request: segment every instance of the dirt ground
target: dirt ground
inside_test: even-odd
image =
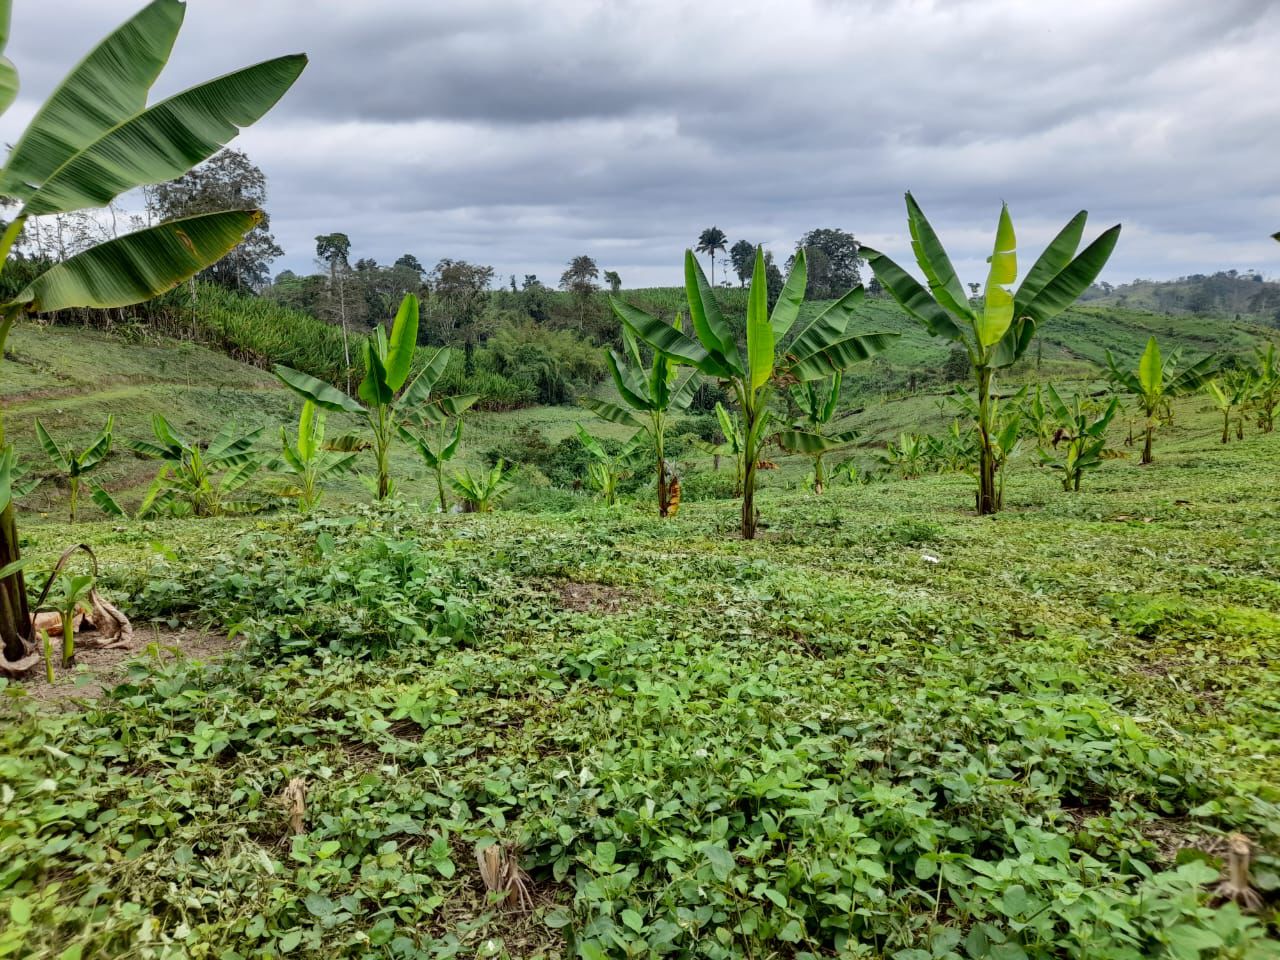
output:
[[[75,701],[96,699],[106,690],[125,679],[125,666],[129,661],[151,656],[150,645],[155,644],[162,659],[171,660],[177,656],[209,662],[217,660],[238,645],[238,641],[230,640],[223,634],[191,629],[174,630],[150,624],[135,624],[134,644],[126,649],[82,649],[77,651],[74,664],[68,671],[55,664],[55,683],[51,686],[47,681],[43,663],[23,680],[17,681],[31,697],[45,704],[58,707],[69,706]]]

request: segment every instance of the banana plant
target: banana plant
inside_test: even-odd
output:
[[[1107,460],[1123,456],[1120,452],[1107,448],[1106,433],[1120,406],[1119,399],[1114,397],[1100,410],[1086,398],[1076,394],[1069,405],[1050,383],[1045,391],[1046,404],[1055,426],[1048,450],[1041,448],[1041,460],[1049,468],[1062,471],[1063,491],[1079,492],[1084,473],[1096,470]],[[1061,451],[1061,458],[1053,456],[1050,451]]]
[[[464,513],[482,513],[491,512],[514,483],[514,472],[506,469],[505,461],[501,458],[488,470],[473,474],[469,468],[451,478],[451,484],[462,501]]]
[[[1204,385],[1204,391],[1223,418],[1223,426],[1220,443],[1227,444],[1230,438],[1232,415],[1236,414],[1236,438],[1243,441],[1244,431],[1244,407],[1252,399],[1256,387],[1251,370],[1246,367],[1231,370],[1214,379],[1208,380]]]
[[[896,470],[902,479],[919,479],[927,469],[930,448],[927,436],[902,432],[896,442],[892,441],[888,442],[884,453],[881,458],[885,465]]]
[[[419,324],[419,301],[413,293],[403,298],[393,323],[390,339],[382,327],[364,341],[364,376],[357,390],[359,401],[329,384],[284,365],[274,367],[275,375],[293,392],[327,410],[351,414],[365,420],[371,431],[377,478],[376,500],[387,499],[392,488],[389,464],[390,452],[402,426],[431,401],[431,391],[447,367],[451,354],[450,348],[442,347],[432,353],[419,373],[410,381],[416,349]]]
[[[1153,461],[1153,440],[1155,431],[1162,420],[1167,421],[1169,414],[1162,412],[1173,399],[1193,393],[1215,374],[1217,361],[1214,355],[1207,355],[1179,372],[1179,354],[1176,350],[1167,359],[1162,357],[1156,338],[1152,335],[1149,339],[1135,372],[1121,368],[1109,350],[1106,355],[1108,377],[1114,385],[1132,395],[1137,401],[1145,418],[1144,443],[1140,463],[1145,466]]]
[[[1251,369],[1251,375],[1256,385],[1249,405],[1257,412],[1257,422],[1261,432],[1270,433],[1274,428],[1276,411],[1280,403],[1280,365],[1274,344],[1269,344],[1265,352],[1260,348],[1255,349],[1257,363]]]
[[[270,470],[290,476],[291,480],[281,491],[282,495],[296,502],[301,514],[310,514],[323,494],[321,484],[326,478],[352,470],[358,454],[354,452],[336,452],[328,450],[324,446],[326,411],[309,401],[305,400],[299,420],[296,441],[291,441],[286,428],[282,426],[280,432],[282,458],[267,464]]]
[[[65,670],[72,665],[75,649],[75,617],[78,612],[92,614],[92,606],[89,598],[97,578],[90,574],[78,574],[58,573],[55,582],[57,590],[39,610],[43,611],[56,612],[59,616],[62,638],[62,666]]]
[[[856,287],[824,308],[794,336],[788,337],[799,315],[807,279],[804,251],[799,251],[772,311],[768,307],[768,293],[763,249],[757,248],[747,306],[745,356],[723,315],[711,287],[691,251],[685,251],[686,292],[694,336],[612,297],[610,302],[627,329],[676,364],[690,366],[706,376],[727,382],[734,392],[743,444],[743,479],[741,532],[745,540],[755,538],[759,518],[755,505],[756,472],[771,418],[770,403],[777,385],[825,379],[880,351],[897,335],[888,333],[854,334],[847,329],[854,310],[863,297],[863,288]]]
[[[678,384],[679,365],[662,351],[655,349],[650,363],[646,367],[636,337],[626,322],[622,309],[634,310],[611,298],[615,313],[623,320],[624,355],[606,349],[606,360],[619,395],[627,407],[589,397],[582,398],[582,404],[603,419],[646,432],[654,448],[658,511],[660,517],[665,518],[671,513],[673,468],[665,458],[665,434],[671,416],[687,409],[693,398],[700,378],[694,373]],[[683,318],[677,316],[670,327],[679,330]]]
[[[1047,246],[1015,290],[1018,272],[1015,230],[1006,204],[1001,209],[983,300],[972,304],[939,238],[912,195],[905,194],[912,251],[928,285],[927,289],[882,252],[861,248],[882,287],[933,336],[939,336],[961,345],[968,352],[976,390],[976,422],[979,440],[977,511],[983,515],[1001,510],[1003,486],[999,473],[997,405],[991,397],[995,373],[1012,365],[1024,355],[1041,325],[1069,308],[1094,281],[1111,255],[1120,233],[1120,224],[1109,228],[1077,255],[1088,213],[1080,210]]]
[[[72,523],[76,522],[80,487],[83,478],[104,462],[110,452],[114,417],[109,415],[103,428],[84,450],[78,454],[69,449],[64,451],[48,432],[37,417],[35,424],[37,436],[42,448],[53,463],[68,478],[69,490],[69,516]]]
[[[839,401],[843,375],[840,370],[820,381],[807,381],[791,385],[790,396],[802,414],[800,421],[787,430],[780,431],[777,438],[781,446],[789,452],[807,456],[813,461],[812,478],[812,490],[817,495],[823,495],[828,478],[824,465],[824,456],[853,442],[859,436],[854,429],[827,434],[827,429],[835,417]]]
[[[637,430],[623,445],[618,453],[611,455],[601,442],[586,431],[580,423],[576,427],[579,439],[593,460],[588,466],[588,481],[592,488],[598,492],[609,508],[617,504],[618,484],[627,478],[638,465],[645,451],[642,442],[647,434],[642,430]]]
[[[176,432],[161,414],[153,414],[151,427],[158,443],[131,441],[127,444],[133,451],[148,458],[162,460],[162,465],[147,496],[147,505],[166,503],[185,505],[195,517],[213,517],[229,512],[245,512],[257,505],[251,500],[233,499],[232,495],[242,490],[265,461],[264,456],[251,448],[266,428],[262,427],[240,434],[234,424],[226,424],[205,448]],[[144,507],[138,514],[145,515],[151,511]]]
[[[307,63],[304,55],[292,55],[269,60],[200,84],[148,106],[148,94],[168,60],[186,11],[182,0],[154,0],[96,45],[71,71],[37,111],[8,154],[0,174],[0,195],[18,210],[0,235],[0,266],[6,263],[28,220],[104,206],[133,188],[175,179],[213,155],[245,128],[263,116],[293,84]],[[25,316],[73,308],[122,307],[154,298],[223,258],[263,218],[260,210],[229,210],[178,219],[123,235],[52,264],[0,307],[0,359],[13,324]],[[25,585],[20,572],[0,578],[0,673],[10,663],[25,659],[33,647]],[[0,512],[0,570],[19,559],[16,522],[11,501]],[[0,113],[13,104],[19,83],[15,66],[0,55]],[[0,54],[9,33],[11,0],[0,0]],[[0,450],[5,446],[3,416],[0,412]]]
[[[444,476],[444,466],[457,455],[463,434],[462,414],[479,400],[478,394],[457,397],[441,398],[430,402],[416,411],[416,417],[422,427],[437,432],[434,441],[423,435],[412,432],[403,426],[399,428],[401,439],[415,449],[435,475],[440,512],[446,512],[448,508]],[[448,430],[451,419],[454,424],[453,431]]]

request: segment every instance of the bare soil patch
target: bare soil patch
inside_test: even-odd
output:
[[[559,581],[552,585],[562,609],[575,612],[613,614],[621,613],[627,605],[634,605],[638,598],[634,593],[619,587],[601,583],[584,583],[569,581]]]
[[[21,682],[28,695],[44,704],[59,706],[69,705],[75,701],[97,699],[106,691],[125,679],[125,665],[132,660],[152,656],[147,649],[155,643],[161,661],[171,661],[179,657],[210,662],[216,661],[239,645],[238,641],[229,639],[223,634],[193,629],[174,630],[150,625],[135,625],[134,644],[127,649],[82,649],[77,651],[74,664],[69,670],[63,670],[55,657],[55,684],[49,685],[42,665]]]

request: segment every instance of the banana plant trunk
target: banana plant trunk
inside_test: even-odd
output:
[[[754,503],[757,469],[759,458],[756,417],[763,415],[757,408],[758,398],[753,402],[749,392],[740,388],[739,395],[744,414],[743,473],[741,531],[742,539],[751,540],[756,537],[758,516]]]
[[[1001,507],[999,490],[997,484],[995,457],[992,449],[990,393],[992,372],[989,367],[980,367],[978,371],[980,460],[979,467],[979,488],[977,500],[977,512],[981,515],[990,515],[999,511]]]
[[[652,430],[655,447],[656,459],[658,508],[660,518],[668,518],[670,509],[671,493],[665,458],[665,426],[661,414],[655,413],[652,418]]]
[[[748,458],[745,463],[742,500],[741,532],[743,539],[749,540],[754,539],[756,535],[758,517],[754,503],[757,461],[752,450],[748,449]]]
[[[25,658],[29,651],[27,640],[31,623],[23,573],[19,571],[0,582],[0,638],[3,642],[4,658],[9,661],[16,661]],[[0,569],[20,559],[15,517],[12,502],[0,514]]]
[[[1147,465],[1153,462],[1153,444],[1154,424],[1150,418],[1149,418],[1145,428],[1145,432],[1143,449],[1140,461],[1140,465]]]
[[[1224,414],[1224,422],[1221,439],[1221,444],[1226,444],[1229,442],[1230,422],[1230,408]]]

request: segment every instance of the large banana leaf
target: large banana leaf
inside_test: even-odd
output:
[[[398,391],[407,380],[416,346],[419,323],[419,305],[417,297],[410,292],[403,299],[393,323],[386,363],[387,382],[392,391]]]
[[[1152,397],[1158,396],[1162,392],[1164,373],[1164,365],[1156,338],[1151,336],[1140,359],[1138,369],[1138,379],[1144,393]]]
[[[713,291],[692,250],[686,250],[685,267],[686,290],[692,324],[696,335],[709,352],[720,355],[730,367],[741,368],[741,360],[735,337],[723,317]]]
[[[1207,355],[1192,365],[1184,369],[1175,376],[1169,386],[1169,393],[1176,395],[1184,395],[1195,391],[1218,372],[1218,359],[1213,355]]]
[[[1068,266],[1053,277],[1024,308],[1023,312],[1037,324],[1060,314],[1072,304],[1095,280],[1107,262],[1119,238],[1121,225],[1117,224],[1105,231],[1078,255]]]
[[[19,86],[17,71],[12,62],[6,57],[0,56],[0,113],[6,111],[16,98]],[[11,5],[10,0],[0,0],[0,53],[5,49],[9,33],[11,14]]]
[[[917,261],[929,282],[930,288],[938,303],[958,317],[974,320],[974,312],[970,306],[962,284],[939,238],[913,196],[909,191],[906,196],[911,244]]]
[[[787,354],[791,356],[807,356],[842,337],[853,314],[854,309],[864,298],[864,289],[859,286],[853,288],[837,300],[832,302],[810,321],[787,348]]]
[[[35,313],[79,307],[109,308],[130,305],[152,299],[221,259],[262,219],[261,211],[228,211],[183,218],[135,232],[88,249],[56,265],[34,280],[14,299]]]
[[[12,150],[0,179],[0,194],[24,198],[73,155],[128,118],[133,116],[145,107],[147,93],[167,61],[185,14],[185,4],[177,0],[155,0],[107,37],[71,71],[36,114]]]
[[[452,350],[448,347],[440,347],[434,352],[421,371],[410,383],[398,401],[396,408],[410,414],[419,406],[428,400],[432,390],[447,368],[452,356]]]
[[[831,435],[824,435],[808,431],[791,429],[782,431],[777,436],[779,444],[789,452],[809,455],[827,452],[845,446],[857,439],[857,431],[848,431]]]
[[[798,317],[802,305],[807,284],[807,259],[803,249],[797,251],[794,262],[771,314],[770,321],[775,341],[780,341],[789,331]],[[757,254],[761,254],[758,247]]]
[[[620,357],[612,350],[607,350],[605,354],[606,363],[614,380],[615,386],[623,400],[631,407],[638,410],[653,410],[654,404],[648,390],[639,383],[633,372],[633,368],[626,364],[625,359]],[[661,354],[655,360],[655,369],[661,362]]]
[[[818,380],[823,379],[843,370],[884,350],[899,335],[895,333],[873,333],[862,335],[848,336],[832,343],[826,344],[806,356],[798,357],[791,363],[788,372],[800,381]]]
[[[1045,287],[1067,267],[1075,255],[1082,237],[1088,214],[1082,210],[1071,219],[1043,251],[1021,283],[1015,296],[1015,313],[1019,316],[1025,313],[1025,308]]]
[[[305,400],[309,400],[323,409],[360,415],[366,413],[365,409],[354,399],[329,384],[300,371],[281,365],[275,365],[274,374],[291,390]]]
[[[900,306],[923,324],[931,335],[944,337],[960,343],[965,341],[963,330],[946,310],[942,308],[920,283],[886,255],[867,247],[861,247],[862,251],[880,282]]]
[[[387,380],[387,373],[378,349],[373,340],[365,340],[365,375],[358,387],[358,397],[371,407],[386,405],[392,401],[394,393]]]
[[[773,330],[768,313],[766,273],[761,250],[757,247],[755,263],[748,299],[746,323],[746,333],[749,373],[749,389],[754,392],[770,380],[773,375],[776,345]]]
[[[42,448],[53,463],[64,472],[69,472],[71,465],[67,456],[51,436],[37,417],[35,423],[37,437]]]
[[[985,291],[985,299],[983,308],[975,319],[975,331],[978,342],[983,349],[997,345],[1005,335],[1014,319],[1014,299],[1012,289],[1017,273],[1016,250],[1016,238],[1007,205],[1002,205]]]
[[[582,397],[581,402],[585,407],[604,419],[626,426],[638,428],[644,428],[643,422],[629,411],[615,404],[589,397]]]
[[[199,85],[156,104],[110,130],[62,164],[27,200],[23,212],[28,215],[51,214],[104,205],[131,188],[177,178],[210,156],[272,108],[299,76],[307,61],[305,55],[297,54],[266,61]]]
[[[637,338],[681,363],[692,366],[708,376],[728,379],[740,372],[726,366],[725,359],[717,353],[713,354],[701,343],[689,337],[672,325],[650,315],[612,296],[609,301],[615,313]]]

